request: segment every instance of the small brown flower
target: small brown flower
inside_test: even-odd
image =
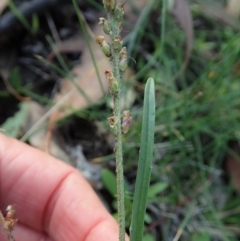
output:
[[[112,128],[116,125],[117,121],[115,116],[111,116],[113,117],[109,117],[108,120],[110,127]]]
[[[120,36],[116,36],[112,44],[113,48],[115,52],[119,53],[122,47],[122,44],[123,42]]]
[[[115,0],[103,0],[103,2],[105,9],[109,12],[113,12],[114,11],[117,4],[117,1]]]
[[[116,97],[116,95],[117,95],[119,91],[119,87],[117,79],[114,77],[112,71],[106,70],[105,73],[105,75],[109,82],[109,90],[112,96]]]
[[[128,110],[124,110],[126,111],[123,111],[121,122],[122,134],[123,134],[127,133],[130,128],[131,123],[132,119],[131,112]]]
[[[97,35],[96,42],[101,46],[102,50],[107,57],[111,57],[111,47],[109,43],[105,40],[104,36],[100,35],[98,37]]]
[[[119,22],[121,22],[123,18],[124,12],[124,3],[118,3],[116,6],[114,13],[114,18]]]
[[[5,217],[5,221],[4,228],[5,228],[9,230],[13,230],[13,229],[17,222],[16,216],[15,207],[14,205],[9,205],[6,210],[7,212],[6,216]]]
[[[123,47],[120,52],[119,57],[120,61],[119,63],[119,67],[122,72],[125,72],[127,68],[128,62],[127,55],[127,51],[126,47]]]
[[[101,17],[100,19],[99,17],[99,24],[103,25],[103,30],[106,34],[110,35],[111,33],[111,25],[106,19]]]

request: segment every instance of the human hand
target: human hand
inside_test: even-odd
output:
[[[17,241],[44,241],[103,241],[118,241],[118,226],[116,222],[106,210],[91,187],[78,171],[59,160],[27,145],[16,140],[8,138],[0,134],[0,210],[4,210],[9,204],[15,204],[16,214],[18,221],[16,227],[14,228],[13,235]],[[2,240],[3,233],[0,232],[0,240]]]

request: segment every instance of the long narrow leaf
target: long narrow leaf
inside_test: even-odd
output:
[[[146,210],[147,199],[150,180],[152,163],[153,153],[154,136],[155,116],[155,93],[154,80],[151,78],[149,78],[146,85],[144,98],[143,117],[141,143],[138,168],[137,175],[136,184],[133,203],[133,208],[131,224],[130,231],[130,241],[141,241],[143,236],[144,218]]]

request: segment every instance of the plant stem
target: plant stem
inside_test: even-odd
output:
[[[119,239],[120,241],[124,241],[125,239],[125,217],[124,196],[124,185],[123,166],[122,145],[122,135],[121,124],[120,103],[120,96],[118,95],[115,100],[114,103],[114,115],[115,115],[117,119],[117,123],[115,126],[115,131],[116,144],[115,148],[116,156],[116,167],[117,187],[117,195],[118,211],[119,231]]]
[[[123,166],[122,143],[122,134],[124,134],[128,131],[130,123],[131,118],[131,114],[129,110],[123,111],[123,116],[121,113],[120,97],[121,95],[121,77],[123,73],[127,67],[127,48],[122,46],[122,40],[120,36],[120,33],[122,29],[122,21],[124,13],[124,3],[117,3],[117,0],[103,0],[103,4],[108,14],[108,20],[101,18],[99,23],[103,25],[103,31],[110,37],[111,41],[109,44],[105,39],[104,36],[100,35],[96,38],[97,43],[101,46],[102,50],[106,56],[110,58],[111,63],[112,67],[112,71],[106,70],[105,75],[109,82],[109,92],[111,93],[113,100],[113,116],[108,118],[109,124],[113,130],[115,137],[115,146],[116,166],[117,198],[119,230],[119,241],[125,241],[125,217],[124,194],[124,185]]]
[[[114,104],[113,114],[116,119],[116,124],[114,127],[115,140],[116,166],[117,189],[118,216],[119,228],[119,241],[125,241],[125,216],[124,193],[124,185],[123,166],[122,143],[121,115],[120,99],[121,91],[121,76],[119,68],[119,52],[112,51],[112,69],[114,77],[117,79],[119,87],[119,93],[115,96],[113,96],[113,100]],[[119,36],[120,33],[119,22],[118,23],[110,13],[109,15],[109,21],[112,26],[112,31],[111,40],[114,41],[115,37]]]

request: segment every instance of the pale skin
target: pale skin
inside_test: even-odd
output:
[[[17,241],[99,241],[118,241],[118,225],[105,208],[91,187],[78,171],[59,160],[38,150],[16,140],[8,138],[0,133],[0,210],[4,211],[8,205],[15,204],[17,218],[18,222],[13,232],[13,235]],[[2,229],[0,232],[0,240],[4,240]]]

